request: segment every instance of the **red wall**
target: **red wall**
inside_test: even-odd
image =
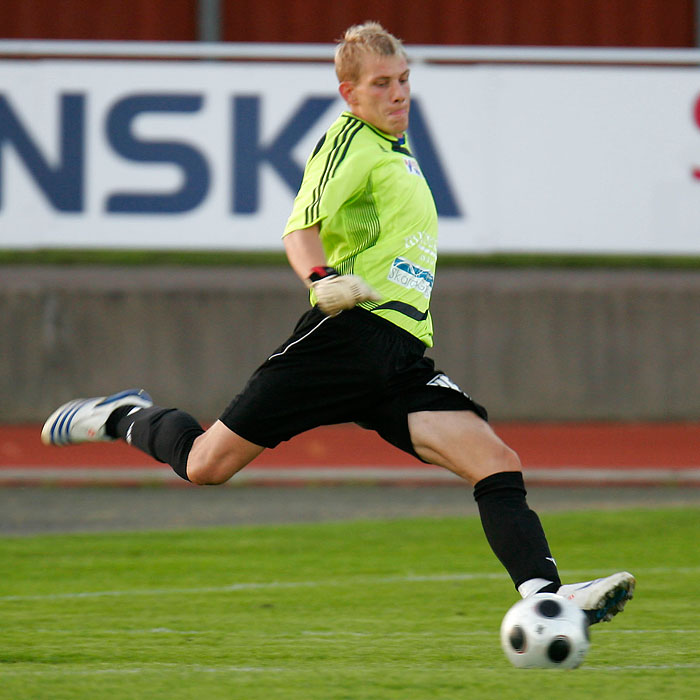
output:
[[[147,40],[195,40],[197,36],[197,0],[0,0],[0,38],[56,39]]]
[[[694,46],[694,0],[381,0],[220,0],[222,11],[222,36],[226,41],[333,42],[349,24],[375,18],[409,44],[453,44],[686,47]],[[197,0],[0,0],[0,38],[132,39],[153,40],[197,40]]]
[[[255,0],[251,2],[224,3],[223,38],[232,41],[269,41],[330,42],[338,38],[348,25],[370,19],[380,21],[395,34],[411,44],[457,44],[595,46],[640,46],[689,47],[694,45],[694,0],[434,0],[426,1],[386,0],[382,2],[359,0],[332,2],[325,0]]]

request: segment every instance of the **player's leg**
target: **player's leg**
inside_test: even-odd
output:
[[[264,450],[263,446],[256,445],[241,437],[218,421],[206,430],[187,412],[176,409],[166,409],[154,406],[142,409],[125,406],[113,411],[107,423],[107,432],[142,450],[159,461],[169,464],[178,475],[192,483],[213,485],[223,483],[248,464]]]
[[[474,485],[474,496],[477,502],[485,534],[494,552],[506,569],[523,597],[539,592],[554,592],[567,597],[584,610],[591,624],[612,619],[634,595],[635,579],[629,572],[621,572],[589,582],[561,585],[555,561],[550,552],[544,531],[537,515],[528,507],[519,457],[501,441],[487,423],[470,410],[459,411],[423,411],[410,413],[408,417],[409,430],[415,452],[425,461],[447,468]]]
[[[210,428],[195,439],[190,452],[187,464],[187,475],[189,480],[197,484],[220,484],[225,482],[261,454],[265,448],[241,437],[230,429],[218,419]]]
[[[110,441],[120,438],[159,461],[169,464],[178,475],[196,484],[219,484],[227,480],[261,453],[264,448],[240,437],[218,421],[206,431],[191,415],[181,410],[154,406],[151,398],[144,390],[130,389],[105,397],[72,400],[58,408],[47,420],[42,430],[42,441],[48,445],[63,446],[91,442]]]
[[[178,475],[194,484],[205,485],[223,484],[259,455],[265,448],[254,444],[238,435],[218,420],[205,431],[189,413],[176,409],[165,409],[154,406],[141,409],[130,409],[127,405],[112,413],[107,425],[107,430],[160,461],[169,464]]]
[[[424,461],[449,469],[473,485],[485,478],[499,472],[521,472],[521,464],[518,455],[499,438],[487,422],[471,410],[430,410],[413,412],[408,415],[409,432],[414,449]]]
[[[199,484],[220,484],[232,477],[265,449],[321,424],[350,421],[357,405],[366,405],[376,383],[370,371],[374,354],[370,336],[358,332],[362,327],[350,312],[331,319],[313,308],[303,316],[291,337],[262,364],[213,425],[206,432],[192,416],[181,410],[157,407],[143,390],[129,390],[107,397],[74,400],[65,404],[55,411],[44,426],[42,437],[46,444],[65,445],[121,438],[158,460],[169,464],[180,477]]]
[[[471,410],[455,411],[415,411],[408,415],[408,428],[415,452],[425,461],[449,469],[473,485],[484,531],[491,547],[510,575],[516,587],[522,592],[548,591],[556,592],[560,584],[558,572],[538,516],[528,506],[519,457],[497,436],[488,423]]]

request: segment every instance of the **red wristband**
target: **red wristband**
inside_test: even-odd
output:
[[[326,266],[316,266],[311,269],[311,272],[307,279],[308,279],[310,283],[314,283],[318,281],[327,277],[333,276],[337,276],[339,274],[335,268]]]

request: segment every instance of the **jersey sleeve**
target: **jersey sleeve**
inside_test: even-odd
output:
[[[363,148],[355,137],[362,125],[350,129],[342,130],[333,137],[328,133],[322,144],[307,162],[302,182],[283,234],[285,236],[295,230],[307,228],[315,224],[323,225],[324,219],[331,218],[350,200],[365,187],[370,174],[371,164],[363,155]]]

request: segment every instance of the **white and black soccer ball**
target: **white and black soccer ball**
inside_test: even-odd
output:
[[[590,645],[588,623],[585,613],[572,602],[560,596],[550,593],[540,593],[528,597],[515,603],[506,614],[502,621],[500,633],[502,647],[507,657],[514,666],[522,668],[551,668],[570,669],[577,668],[583,662]]]

